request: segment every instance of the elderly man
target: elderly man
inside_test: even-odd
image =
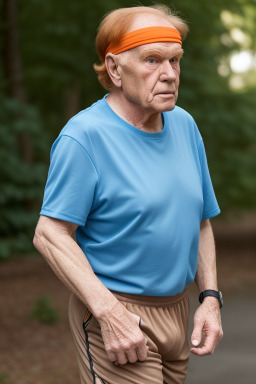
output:
[[[101,84],[109,90],[108,94],[88,108],[75,115],[65,126],[52,146],[50,167],[39,221],[35,232],[34,245],[45,258],[57,275],[72,292],[69,304],[69,320],[76,347],[81,379],[81,383],[132,384],[181,384],[185,381],[190,351],[199,356],[212,354],[222,336],[220,309],[222,302],[217,286],[214,238],[209,219],[220,213],[209,173],[203,140],[194,120],[186,111],[175,105],[178,97],[180,60],[183,53],[182,42],[188,30],[186,23],[164,6],[158,5],[151,7],[134,7],[115,10],[104,18],[99,28],[96,45],[102,64],[94,66]],[[189,312],[189,300],[186,286],[195,280],[199,290],[201,304],[194,315],[194,328],[191,339],[193,345],[190,350],[187,333]],[[202,333],[207,336],[202,343]]]

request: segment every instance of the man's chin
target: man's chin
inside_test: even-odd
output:
[[[159,106],[159,112],[164,112],[173,110],[175,107],[176,102],[174,99],[173,101],[169,102],[171,101],[162,104],[162,105]]]
[[[175,107],[175,102],[173,105],[163,110],[162,112],[169,111],[173,110]]]
[[[177,99],[176,95],[173,95],[173,96],[169,98],[167,97],[163,97],[163,99],[160,95],[161,99],[159,101],[159,97],[156,104],[156,106],[159,112],[161,112],[170,111],[174,109]]]
[[[160,103],[158,99],[156,102],[156,99],[154,100],[155,102],[150,103],[151,110],[157,112],[163,112],[170,111],[174,109],[176,104],[176,97],[174,98],[163,100],[162,99]]]

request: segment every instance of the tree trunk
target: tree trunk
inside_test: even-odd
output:
[[[17,20],[17,5],[16,0],[3,0],[3,65],[6,84],[6,93],[8,97],[16,99],[21,103],[25,104],[26,100],[23,78],[21,56],[19,50],[19,38]],[[30,164],[33,162],[33,148],[31,140],[29,136],[26,132],[20,132],[17,137],[18,146],[25,161]]]
[[[65,97],[65,103],[66,107],[65,110],[65,114],[68,121],[71,117],[72,117],[77,113],[79,112],[80,104],[80,98],[81,88],[79,80],[76,80],[72,85],[67,91]]]

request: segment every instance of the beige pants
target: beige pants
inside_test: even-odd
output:
[[[189,300],[187,289],[182,293],[172,297],[139,296],[111,291],[129,311],[141,317],[141,329],[147,339],[147,344],[149,348],[147,360],[117,366],[110,361],[105,350],[100,327],[98,321],[78,298],[72,294],[69,303],[69,321],[76,348],[81,380],[81,384],[95,384],[99,383],[106,384],[183,384],[185,381],[189,358],[189,347],[187,334],[189,314]]]

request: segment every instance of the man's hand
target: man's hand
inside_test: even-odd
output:
[[[119,364],[123,365],[127,363],[127,362],[134,363],[138,360],[143,361],[147,358],[148,347],[146,344],[147,340],[139,326],[140,317],[130,312],[119,302],[117,302],[112,309],[110,313],[106,313],[105,315],[98,319],[101,329],[102,336],[107,354],[108,354],[109,359],[117,365]]]
[[[216,347],[219,342],[223,336],[223,332],[221,323],[221,319],[219,303],[217,299],[213,297],[208,296],[204,300],[200,306],[195,313],[194,318],[194,329],[191,338],[192,345],[191,352],[196,355],[200,356],[213,354]],[[206,336],[203,346],[199,346],[201,342],[202,338],[202,331]]]

